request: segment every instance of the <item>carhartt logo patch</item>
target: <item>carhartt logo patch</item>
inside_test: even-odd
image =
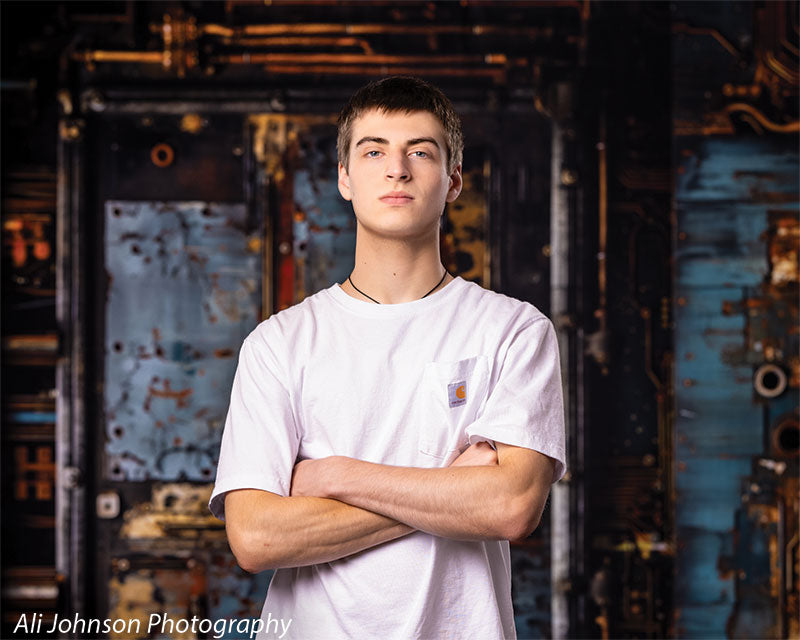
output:
[[[457,382],[448,384],[448,398],[450,407],[454,407],[462,405],[466,403],[466,381]]]

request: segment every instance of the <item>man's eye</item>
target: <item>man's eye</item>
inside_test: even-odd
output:
[[[423,158],[427,158],[428,156],[427,152],[419,150],[412,152],[412,155],[416,155],[418,157]]]
[[[378,157],[378,154],[380,154],[380,152],[376,150],[373,150],[366,152],[365,156],[372,158]]]

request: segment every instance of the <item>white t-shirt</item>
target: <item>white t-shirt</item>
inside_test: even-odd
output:
[[[470,444],[484,439],[537,450],[557,460],[553,482],[565,473],[565,436],[558,348],[552,322],[533,306],[457,277],[437,292],[411,303],[379,304],[354,299],[336,284],[265,320],[246,338],[241,349],[222,441],[216,483],[209,505],[215,516],[224,519],[224,494],[232,489],[257,488],[288,497],[293,466],[299,460],[341,455],[381,464],[430,468],[446,466]],[[382,640],[420,638],[515,638],[508,541],[467,542],[416,532],[341,559],[313,566],[277,570],[270,584],[261,619],[292,621],[284,638],[378,638]]]

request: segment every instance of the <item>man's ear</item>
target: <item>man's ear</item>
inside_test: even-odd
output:
[[[462,165],[458,164],[450,176],[450,185],[447,193],[446,202],[453,202],[461,192],[463,184],[462,175]]]
[[[349,176],[347,171],[341,162],[338,165],[338,188],[340,193],[345,200],[350,201],[352,200],[352,195],[351,193]]]

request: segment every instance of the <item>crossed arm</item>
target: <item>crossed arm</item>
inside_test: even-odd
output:
[[[247,489],[228,492],[225,502],[227,538],[239,563],[246,571],[257,572],[265,569],[311,565],[338,559],[418,530],[445,537],[464,540],[499,539],[521,539],[530,534],[538,525],[550,487],[555,462],[550,458],[533,450],[497,443],[496,453],[487,443],[475,443],[447,468],[426,469],[375,464],[341,456],[302,461],[295,466],[290,497],[284,497],[265,491]]]

